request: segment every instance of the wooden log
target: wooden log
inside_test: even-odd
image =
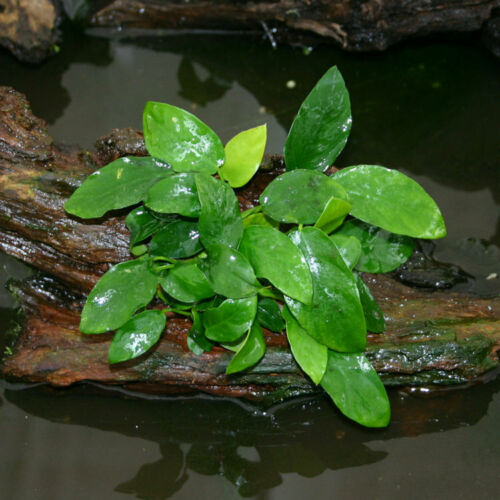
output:
[[[329,0],[325,1],[295,0],[220,1],[194,0],[183,2],[164,0],[114,0],[111,4],[94,13],[89,22],[89,27],[119,29],[121,33],[129,36],[135,32],[140,35],[155,31],[159,34],[192,31],[208,32],[245,30],[264,33],[274,44],[274,40],[296,38],[302,34],[333,42],[345,49],[355,51],[383,50],[404,38],[427,35],[432,33],[476,31],[491,17],[493,9],[500,5],[498,0],[475,2],[459,0],[446,1],[440,0],[414,0],[410,2],[396,2],[392,0]]]
[[[219,347],[201,356],[193,355],[186,347],[186,335],[190,321],[173,317],[169,319],[165,334],[157,347],[139,359],[111,367],[106,360],[111,335],[85,336],[78,331],[79,313],[87,292],[111,264],[129,259],[127,231],[121,214],[117,213],[94,221],[78,220],[64,213],[63,202],[91,171],[119,155],[145,153],[141,134],[133,130],[117,131],[99,140],[95,154],[55,145],[48,134],[44,123],[32,115],[25,97],[9,88],[0,88],[0,248],[47,273],[11,287],[24,308],[26,323],[12,354],[3,364],[2,373],[6,377],[61,386],[87,380],[111,384],[122,384],[141,391],[179,392],[196,391],[273,401],[317,390],[294,363],[284,335],[266,332],[267,354],[255,368],[243,374],[226,377],[225,369],[232,354]],[[443,293],[427,288],[410,288],[390,277],[365,275],[365,279],[381,305],[388,324],[387,331],[381,335],[369,335],[367,355],[387,385],[465,384],[499,365],[500,335],[500,298],[483,299],[464,295]],[[263,188],[282,169],[280,157],[273,157],[250,185],[239,192],[240,205],[244,208],[252,207]]]

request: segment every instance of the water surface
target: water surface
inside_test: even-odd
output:
[[[237,38],[177,38],[129,41],[67,36],[60,54],[39,67],[25,67],[5,53],[0,53],[0,81],[26,93],[35,113],[45,119],[55,140],[90,148],[97,137],[115,127],[134,126],[140,129],[142,108],[146,100],[164,101],[191,110],[218,132],[224,142],[242,129],[268,123],[268,153],[281,152],[287,131],[303,98],[326,69],[337,63],[351,93],[354,126],[349,144],[338,160],[339,166],[367,163],[402,169],[423,184],[443,209],[450,237],[437,243],[433,254],[443,261],[456,263],[472,276],[463,287],[481,294],[500,293],[499,279],[485,279],[500,269],[500,168],[499,163],[500,65],[472,39],[460,40],[443,39],[406,44],[382,54],[364,55],[345,54],[332,47],[317,47],[311,51],[298,47],[281,47],[272,51],[269,42]],[[42,387],[26,388],[0,381],[1,497],[10,499],[167,498],[184,499],[253,497],[262,499],[347,498],[496,498],[500,466],[500,382],[496,379],[475,387],[423,398],[392,390],[393,419],[387,430],[365,430],[341,417],[325,397],[298,401],[265,411],[236,402],[205,397],[142,400],[89,385],[61,391]],[[15,302],[1,287],[0,313],[4,332],[16,319]],[[21,277],[30,271],[13,259],[0,256],[1,285],[10,277]],[[0,333],[0,348],[9,339]]]

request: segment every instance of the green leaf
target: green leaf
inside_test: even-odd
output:
[[[92,290],[89,295],[81,315],[80,329],[82,333],[90,334],[101,333],[116,329],[125,324],[138,309],[146,306],[151,301],[155,294],[158,282],[157,276],[151,271],[147,260],[139,259],[121,263],[114,266],[103,275]]]
[[[210,176],[202,174],[197,174],[196,179],[196,184],[201,205],[201,214],[199,220],[199,230],[202,243],[207,248],[215,244],[223,244],[237,249],[243,233],[243,225],[237,199],[235,194],[231,187],[225,183]]]
[[[248,298],[233,300],[235,299],[227,299],[221,305],[216,308],[208,309],[203,313],[203,322],[205,329],[205,336],[211,340],[219,342],[233,342],[239,339],[245,332],[249,330],[255,318],[257,306],[257,297],[253,296]]]
[[[224,162],[224,149],[220,140],[213,130],[192,114],[177,107],[162,103],[150,102],[146,104],[143,115],[143,128],[146,147],[150,154],[171,164],[174,170],[178,172],[203,172],[213,175]]]
[[[172,297],[180,302],[193,303],[212,297],[214,292],[205,275],[198,267],[197,263],[193,262],[178,264],[165,275],[160,277],[160,284],[165,291]]]
[[[187,338],[187,346],[194,354],[199,355],[212,350],[213,344],[206,338],[204,332],[204,328],[199,314],[197,311],[193,311],[193,321],[192,326],[188,333]]]
[[[303,102],[289,132],[284,149],[285,162],[287,170],[304,169],[323,171],[332,165],[346,144],[350,132],[352,121],[349,96],[342,77],[338,69],[334,66],[328,70],[318,82]]]
[[[274,179],[263,192],[260,197],[260,203],[265,214],[277,221],[289,223],[314,224],[322,214],[327,204],[332,197],[348,200],[348,195],[342,186],[323,173],[299,169],[292,172],[287,172]]]
[[[108,354],[108,359],[111,364],[125,361],[136,358],[148,351],[153,346],[158,342],[165,327],[166,323],[166,317],[162,311],[152,310],[147,310],[133,317],[122,326],[115,334],[111,343]]]
[[[388,425],[390,418],[390,405],[385,388],[377,374],[365,356],[359,353],[346,354],[329,351],[327,370],[321,382],[321,386],[328,393],[342,413],[351,419],[367,427],[384,427]]]
[[[311,271],[313,283],[313,301],[311,305],[307,305],[286,296],[285,300],[290,310],[301,326],[314,338],[319,342],[335,350],[351,352],[364,349],[366,342],[366,326],[354,276],[347,266],[333,243],[324,232],[314,227],[307,227],[300,231],[293,232],[290,237],[303,253]]]
[[[138,243],[143,241],[168,224],[170,221],[158,218],[152,215],[145,207],[141,206],[132,210],[127,216],[125,220],[126,225],[130,232],[130,248],[134,247]]]
[[[226,374],[232,374],[246,369],[256,364],[264,356],[266,349],[266,345],[261,327],[256,323],[254,323],[249,331],[245,340],[228,365],[226,369]]]
[[[344,169],[334,174],[334,179],[343,185],[349,194],[352,204],[351,214],[358,219],[397,234],[401,234],[417,238],[434,239],[446,236],[446,227],[441,213],[435,202],[417,182],[400,172],[376,165],[360,165]]]
[[[378,273],[384,273],[392,271],[408,260],[414,249],[414,243],[413,239],[407,236],[394,234],[374,226],[355,220],[350,220],[344,224],[334,236],[339,235],[355,237],[361,242],[361,254],[355,268],[363,272]]]
[[[305,303],[312,303],[312,281],[311,274],[303,256],[300,251],[290,240],[287,236],[276,229],[263,226],[247,226],[240,245],[240,252],[247,257],[254,269],[257,276],[268,280],[278,289],[288,296]]]
[[[299,324],[292,315],[285,305],[282,312],[286,322],[286,330],[287,336],[293,356],[301,368],[312,380],[315,384],[319,384],[326,370],[328,358],[328,350],[326,346],[318,342],[305,331]]]
[[[358,261],[360,257],[361,253],[361,245],[360,240],[353,236],[347,236],[343,234],[335,234],[330,236],[330,240],[334,243],[337,249],[344,260],[348,268],[352,270]]]
[[[197,222],[186,221],[182,220],[178,220],[172,222],[162,230],[157,233],[152,239],[150,245],[150,254],[154,256],[160,256],[172,258],[184,258],[192,256],[201,251],[202,247],[200,241],[200,235],[198,231],[198,226]]]
[[[156,212],[179,214],[188,217],[199,217],[201,209],[195,182],[195,174],[191,173],[179,173],[161,181],[154,185],[148,192],[145,201],[145,205]]]
[[[274,332],[281,332],[285,327],[285,323],[280,308],[274,299],[266,298],[261,298],[258,302],[256,318],[257,322],[263,327]]]
[[[314,225],[326,233],[329,234],[339,227],[343,223],[345,218],[350,212],[352,205],[343,199],[331,197],[327,203],[322,213]]]
[[[252,178],[259,168],[265,149],[267,134],[267,129],[266,125],[262,125],[239,133],[228,142],[225,147],[225,163],[220,169],[219,173],[223,179],[227,181],[231,187],[235,188],[243,186]]]
[[[124,157],[116,160],[90,175],[65,203],[65,210],[69,213],[82,218],[97,218],[102,216],[108,211],[123,208],[140,202],[144,197],[149,189],[158,181],[172,174],[170,166],[152,157]]]
[[[385,321],[383,313],[372,294],[369,288],[358,273],[354,273],[355,276],[361,303],[363,308],[365,318],[368,331],[374,333],[382,333],[385,329]]]
[[[256,294],[262,286],[258,282],[253,269],[247,258],[239,252],[225,245],[212,245],[208,250],[207,270],[206,275],[211,285],[215,292],[226,297],[236,299],[245,297]]]
[[[280,223],[272,219],[266,215],[262,213],[256,213],[248,216],[243,219],[243,226],[245,227],[253,225],[257,225],[278,228]]]

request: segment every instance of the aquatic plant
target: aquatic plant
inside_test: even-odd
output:
[[[273,179],[261,194],[259,205],[241,213],[234,189],[249,182],[260,166],[266,145],[266,125],[241,132],[224,146],[214,131],[189,112],[167,104],[149,101],[144,108],[143,127],[146,147],[151,156],[119,158],[88,177],[65,204],[66,211],[81,218],[99,218],[108,211],[136,205],[125,219],[130,232],[130,249],[137,258],[114,266],[102,276],[88,297],[81,315],[80,331],[87,335],[116,330],[109,351],[109,363],[119,363],[141,356],[157,343],[165,328],[168,312],[191,317],[192,323],[186,342],[193,353],[202,354],[217,344],[235,353],[225,371],[228,376],[255,367],[267,351],[262,328],[286,333],[294,359],[315,384],[320,384],[346,416],[366,426],[381,427],[389,424],[390,407],[385,388],[364,354],[367,330],[377,334],[385,329],[384,315],[358,272],[380,273],[393,270],[409,259],[414,247],[413,238],[443,238],[447,232],[439,208],[419,184],[400,172],[376,165],[356,165],[328,175],[322,173],[332,165],[347,143],[352,121],[349,96],[340,72],[335,66],[327,71],[303,102],[291,128],[284,149],[286,172]],[[156,296],[166,306],[146,309]]]

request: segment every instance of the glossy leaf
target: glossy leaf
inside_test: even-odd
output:
[[[344,260],[348,268],[352,270],[358,261],[360,257],[361,253],[361,245],[360,240],[353,236],[347,236],[343,234],[335,234],[330,236],[330,240],[334,243],[337,249]]]
[[[289,132],[284,149],[285,162],[287,170],[304,169],[323,171],[332,165],[346,144],[350,132],[352,121],[349,96],[343,79],[338,69],[334,66],[328,70],[318,82],[303,102]]]
[[[306,303],[312,303],[312,281],[311,274],[302,254],[298,248],[293,244],[287,236],[276,229],[263,226],[247,226],[245,230],[239,251],[247,257],[254,269],[257,277],[268,279],[274,286],[285,294],[299,301]]]
[[[152,186],[160,180],[172,174],[172,170],[170,166],[152,157],[124,157],[114,161],[90,175],[65,203],[65,210],[69,213],[82,218],[97,218],[102,216],[108,211],[123,208],[140,202]]]
[[[201,251],[202,247],[200,241],[200,235],[198,231],[198,224],[194,222],[182,220],[178,220],[172,222],[153,237],[150,246],[150,254],[154,256],[161,256],[171,258],[184,258],[192,256]]]
[[[192,114],[177,107],[162,103],[150,101],[146,104],[143,115],[143,129],[146,148],[151,155],[171,164],[174,170],[178,172],[203,172],[213,175],[224,162],[224,149],[220,140],[213,130]]]
[[[311,379],[315,384],[319,384],[326,370],[328,358],[328,350],[326,346],[318,342],[305,331],[299,324],[290,312],[286,306],[283,307],[283,316],[286,322],[286,330],[287,336],[293,356],[301,368]]]
[[[196,177],[196,184],[201,206],[201,214],[199,220],[199,228],[201,240],[203,244],[206,248],[216,244],[223,244],[237,249],[243,233],[243,225],[237,199],[235,194],[231,187],[225,183],[210,176],[199,173]]]
[[[193,303],[212,297],[214,292],[204,273],[200,270],[195,262],[189,262],[187,263],[182,263],[170,270],[166,276],[160,277],[160,283],[163,289],[172,297],[180,302]]]
[[[267,136],[267,129],[266,125],[262,125],[239,133],[228,142],[225,147],[225,163],[220,169],[219,173],[223,179],[227,181],[231,187],[235,188],[243,186],[252,178],[257,171],[261,163],[265,148]]]
[[[385,388],[376,372],[365,356],[360,353],[347,354],[329,351],[327,370],[321,382],[321,386],[328,393],[342,413],[351,419],[367,427],[384,427],[388,425],[390,418],[390,405]]]
[[[256,323],[254,323],[241,346],[231,360],[226,369],[226,374],[231,374],[242,371],[255,365],[264,356],[266,349],[266,345],[261,327]]]
[[[236,299],[245,297],[256,294],[262,286],[258,282],[251,264],[245,256],[239,252],[225,245],[212,245],[208,251],[208,258],[207,262],[208,266],[206,274],[209,281],[215,292],[226,297]]]
[[[199,217],[201,209],[195,182],[195,174],[191,173],[179,173],[161,181],[154,185],[148,192],[145,201],[145,205],[156,212],[178,214],[188,217]]]
[[[275,300],[268,298],[263,298],[258,301],[256,321],[263,327],[274,332],[281,332],[285,327],[285,323],[280,308]]]
[[[391,232],[419,238],[434,239],[446,236],[446,230],[443,218],[439,209],[434,201],[418,183],[401,172],[374,165],[360,165],[344,169],[334,174],[334,179],[344,186],[349,194],[352,205],[351,214],[358,219]]]
[[[257,300],[256,295],[248,298],[233,300],[235,299],[227,299],[221,305],[216,308],[208,309],[203,313],[203,324],[205,328],[205,334],[208,339],[219,342],[233,342],[238,340],[243,334],[249,330],[255,318],[257,306]]]
[[[285,297],[286,304],[299,323],[307,332],[319,342],[335,350],[349,352],[363,350],[366,343],[366,326],[354,276],[347,266],[333,243],[324,232],[314,227],[307,227],[300,231],[294,232],[289,236],[302,252],[311,271],[313,283],[313,301],[311,305],[307,305],[289,297]]]
[[[361,302],[363,309],[366,322],[367,330],[373,333],[382,333],[385,329],[385,321],[383,313],[372,294],[369,288],[359,274],[355,273],[356,281]]]
[[[243,219],[243,226],[245,227],[253,225],[257,225],[278,228],[280,223],[274,220],[262,213],[254,213]]]
[[[132,210],[127,216],[125,220],[126,225],[130,232],[130,248],[134,247],[138,243],[143,241],[149,237],[169,223],[169,221],[160,219],[151,214],[145,207],[141,206]]]
[[[343,199],[331,197],[329,200],[320,216],[314,225],[326,233],[329,234],[339,227],[343,223],[345,218],[350,212],[352,205]]]
[[[108,354],[108,359],[111,364],[125,361],[136,358],[146,352],[159,341],[166,324],[166,319],[165,315],[162,311],[152,310],[147,310],[133,317],[122,326],[115,334],[111,343]]]
[[[192,326],[188,333],[187,338],[187,343],[188,347],[194,354],[199,355],[212,350],[213,344],[205,337],[204,330],[200,315],[197,311],[193,311],[193,321]]]
[[[150,270],[148,261],[139,259],[121,263],[114,266],[103,275],[92,290],[89,295],[81,315],[80,329],[82,333],[90,334],[101,333],[116,329],[125,324],[138,309],[146,306],[151,301],[155,294],[158,282],[157,276]]]
[[[407,236],[394,234],[377,227],[355,220],[350,220],[343,225],[335,235],[339,235],[356,237],[361,243],[361,254],[356,266],[357,269],[364,272],[377,273],[384,273],[392,271],[408,260],[414,249],[414,243],[413,239]]]
[[[324,211],[327,204],[332,197],[348,200],[348,196],[343,187],[331,178],[322,173],[308,170],[296,170],[292,172],[287,172],[274,179],[263,192],[260,197],[260,203],[265,214],[279,222],[307,224],[314,224]]]

